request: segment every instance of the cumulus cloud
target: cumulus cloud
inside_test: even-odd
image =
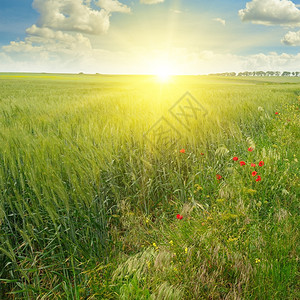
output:
[[[13,41],[8,45],[2,47],[3,54],[11,60],[9,64],[0,61],[0,69],[9,71],[28,72],[75,72],[75,70],[82,70],[87,57],[93,56],[93,50],[89,39],[80,33],[71,34],[60,31],[55,31],[48,28],[41,28],[34,25],[27,30],[28,36],[22,41]]]
[[[130,8],[116,0],[97,0],[99,1],[95,3],[99,6],[99,7],[104,9],[109,12],[115,12],[128,13],[132,10]]]
[[[10,44],[2,47],[3,50],[8,53],[19,52],[25,53],[26,52],[31,52],[31,53],[35,52],[39,52],[43,50],[43,47],[39,46],[35,46],[31,44],[33,43],[26,41],[21,41],[17,42],[15,41],[11,41]]]
[[[211,51],[202,51],[198,53],[194,53],[193,64],[199,68],[202,71],[206,73],[221,72],[229,72],[233,71],[238,72],[247,70],[248,71],[253,71],[262,70],[266,71],[271,70],[288,71],[295,71],[295,66],[300,65],[300,53],[294,55],[283,53],[280,54],[275,52],[266,53],[259,53],[251,55],[237,55],[229,53],[218,53]]]
[[[130,12],[130,8],[116,0],[104,0],[94,1],[95,4],[102,9],[99,10],[91,8],[90,1],[84,2],[81,0],[33,0],[33,8],[40,13],[40,17],[37,23],[38,27],[45,27],[56,30],[69,31],[93,34],[107,33],[110,23],[110,16],[112,12],[121,12],[126,13]]]
[[[44,53],[49,52],[65,53],[71,51],[77,52],[91,50],[92,47],[89,39],[81,33],[99,34],[107,32],[109,25],[109,19],[112,12],[121,12],[126,13],[130,12],[130,8],[116,0],[33,0],[33,7],[40,13],[40,17],[37,23],[26,29],[27,36],[24,41],[12,41],[9,45],[1,47],[6,53],[19,52],[29,53],[36,52],[40,52]],[[99,10],[91,9],[91,1],[101,9]]]
[[[300,46],[300,31],[295,32],[289,31],[283,38],[281,41],[284,44],[290,46]]]
[[[40,51],[61,52],[65,52],[70,50],[75,51],[81,51],[91,49],[91,44],[89,39],[81,34],[80,33],[72,34],[65,33],[61,31],[55,31],[49,28],[41,28],[34,25],[26,30],[27,36],[24,41],[18,41],[20,42],[13,41],[8,45],[1,48],[6,52],[35,52]]]
[[[300,26],[300,11],[297,7],[292,1],[288,0],[253,0],[246,4],[246,8],[239,11],[239,15],[242,21],[249,21],[257,24],[270,25],[295,26]]]
[[[34,43],[46,44],[53,43],[62,43],[66,45],[73,45],[77,47],[78,47],[77,43],[79,44],[81,48],[86,49],[91,49],[91,47],[90,40],[86,37],[79,33],[73,35],[59,31],[55,31],[51,29],[47,28],[40,28],[35,25],[33,25],[25,31],[30,36],[26,38],[26,40],[27,41]]]
[[[146,4],[155,4],[164,2],[164,0],[140,0],[141,3]]]
[[[219,18],[215,18],[212,20],[218,22],[224,26],[226,25],[226,21],[223,19]]]
[[[28,65],[37,63],[35,71],[40,67],[41,71],[46,67],[45,71],[49,69],[49,65],[57,65],[56,68],[50,69],[56,71],[61,68],[70,67],[67,62],[74,62],[74,66],[78,66],[79,61],[84,61],[90,56],[98,52],[93,49],[90,40],[83,34],[99,34],[106,33],[109,27],[111,14],[115,12],[130,13],[130,8],[116,0],[33,0],[33,7],[40,13],[40,17],[37,23],[26,29],[27,37],[22,41],[11,41],[10,44],[2,47],[1,59],[4,57],[9,58],[12,66],[19,66],[23,71],[25,67],[29,70]]]
[[[179,51],[173,51],[173,54],[169,55],[168,57],[170,65],[177,65],[178,69],[175,69],[175,73],[190,74],[202,74],[223,72],[227,72],[255,71],[260,70],[267,71],[271,70],[286,71],[295,71],[295,68],[300,65],[300,53],[294,55],[290,54],[273,52],[267,53],[259,53],[251,55],[238,55],[231,53],[222,53],[209,50],[197,51],[192,52],[188,49],[182,49]],[[180,56],[180,67],[177,63]]]
[[[282,71],[286,70],[295,71],[295,66],[299,65],[300,63],[300,55],[299,53],[295,55],[285,53],[279,54],[275,52],[272,52],[268,54],[261,53],[253,55],[250,55],[244,63],[245,69],[248,69],[250,71],[254,71],[260,69],[267,71],[265,70],[277,70]]]

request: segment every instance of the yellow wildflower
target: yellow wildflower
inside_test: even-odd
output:
[[[225,199],[223,198],[219,198],[221,199],[217,199],[216,202],[221,203],[225,201]]]
[[[253,194],[252,195],[258,192],[256,191],[258,190],[251,189],[247,189],[247,191],[245,191],[249,194]]]
[[[153,243],[153,247],[154,246],[156,251],[158,251],[158,247],[156,243]]]
[[[238,238],[230,238],[229,237],[228,242],[233,242],[238,240]]]
[[[196,187],[197,191],[202,190],[204,189],[198,184],[195,184],[195,189]]]

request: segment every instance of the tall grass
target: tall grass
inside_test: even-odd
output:
[[[230,79],[207,77],[177,77],[167,84],[161,84],[151,77],[139,76],[25,75],[2,74],[0,78],[0,272],[1,298],[50,299],[236,299],[297,299],[298,227],[299,172],[297,159],[299,154],[299,107],[300,83],[263,80]],[[207,109],[207,115],[193,122],[189,131],[173,119],[168,110],[188,90]],[[143,136],[162,115],[180,132],[180,137],[171,148],[156,149]],[[262,177],[261,183],[252,179],[249,163],[265,161],[265,166],[257,169]],[[244,168],[231,160],[234,155],[248,163]],[[175,219],[178,212],[184,216],[182,220]],[[216,180],[216,174],[222,174],[222,180]],[[252,152],[246,151],[249,146],[256,149]],[[182,147],[186,150],[185,154],[178,152]]]

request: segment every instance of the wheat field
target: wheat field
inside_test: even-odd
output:
[[[17,74],[1,73],[0,81],[0,299],[272,299],[299,299],[299,124],[300,78],[184,76],[173,77],[169,82],[162,83],[152,76],[121,76],[53,74]]]

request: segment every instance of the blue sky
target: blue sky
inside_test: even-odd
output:
[[[1,0],[0,5],[0,44],[1,46],[6,44],[13,40],[19,39],[23,39],[25,36],[25,29],[29,27],[36,22],[39,15],[32,7],[32,0]]]
[[[144,74],[155,73],[163,69],[167,72],[177,74],[203,74],[215,72],[239,71],[255,69],[268,70],[300,70],[300,1],[282,0],[227,0],[212,0],[208,1],[196,0],[79,0],[0,0],[0,71],[69,72]]]

